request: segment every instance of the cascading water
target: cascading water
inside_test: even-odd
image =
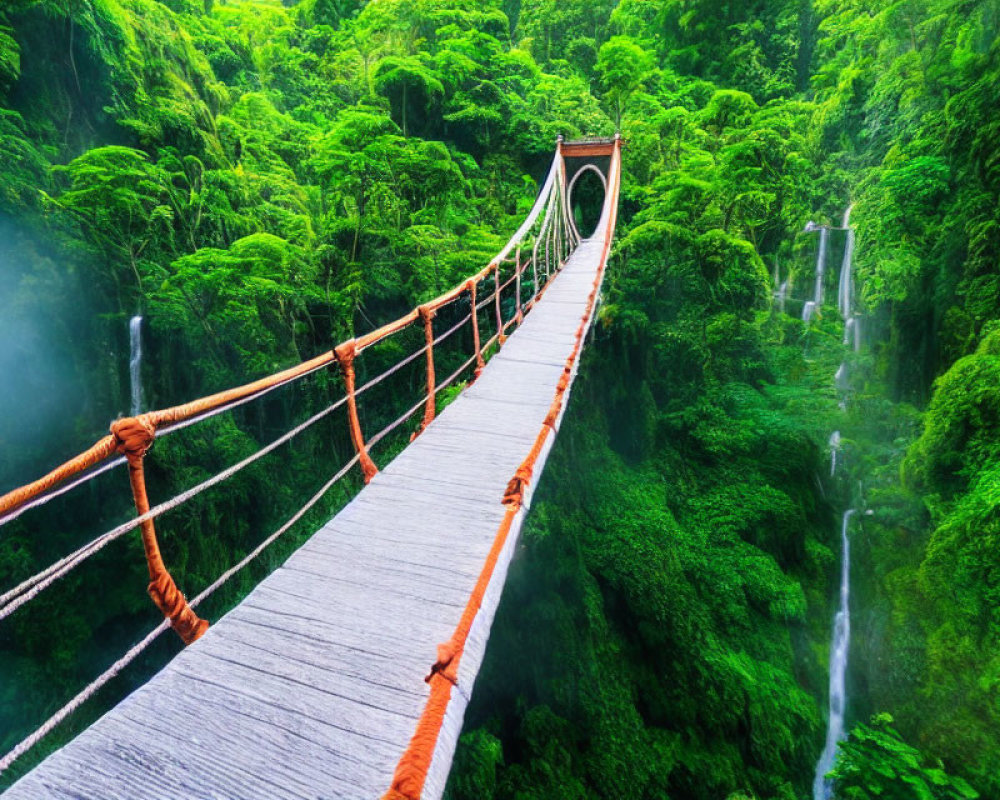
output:
[[[788,285],[788,281],[783,281],[776,291],[774,296],[779,308],[780,313],[784,313],[785,309],[785,302],[787,297]]]
[[[835,475],[836,471],[838,454],[841,442],[841,435],[839,430],[832,433],[829,439],[829,445],[831,453],[831,478]]]
[[[817,765],[813,788],[814,800],[830,800],[832,793],[832,783],[825,777],[833,765],[839,743],[845,738],[844,720],[847,697],[846,678],[850,632],[849,600],[850,588],[850,553],[848,533],[850,519],[856,510],[850,509],[845,511],[842,520],[842,554],[840,596],[840,603],[835,619],[830,655],[829,704],[829,722],[825,746]]]
[[[845,209],[843,220],[843,227],[846,233],[845,245],[840,275],[838,291],[838,307],[842,317],[846,321],[851,319],[852,313],[851,302],[852,288],[852,261],[854,246],[854,231],[848,226],[853,203]]]
[[[835,374],[834,380],[836,388],[843,393],[847,391],[849,387],[848,368],[846,362],[842,362]]]
[[[839,605],[834,621],[829,664],[829,718],[825,747],[817,763],[813,787],[813,800],[831,800],[833,786],[825,775],[832,769],[840,742],[846,738],[844,726],[847,699],[846,678],[850,632],[849,600],[850,590],[850,545],[848,535],[849,525],[855,509],[845,510],[842,518],[841,535],[842,548]],[[842,226],[846,236],[838,288],[838,309],[844,321],[843,345],[857,352],[860,348],[860,317],[852,307],[854,289],[852,273],[855,237],[850,225],[852,205],[848,205],[844,213]],[[821,232],[816,267],[816,284],[814,300],[808,301],[803,309],[803,319],[809,321],[822,303],[823,277],[828,240],[829,228],[809,221],[805,232]],[[834,382],[840,396],[840,409],[846,410],[848,392],[850,388],[849,366],[846,358],[836,371]],[[836,476],[842,443],[840,431],[836,430],[830,435],[831,477]]]
[[[852,305],[853,283],[853,268],[852,264],[855,245],[855,232],[850,226],[850,215],[854,204],[850,204],[845,210],[843,220],[843,228],[845,232],[845,244],[838,289],[838,307],[844,322],[844,335],[843,342],[845,346],[851,346],[856,353],[860,348],[860,318],[853,311]]]
[[[816,278],[814,296],[814,302],[817,308],[822,306],[823,298],[823,285],[825,270],[826,258],[828,246],[829,229],[826,225],[819,228],[820,238],[816,266]]]
[[[844,347],[852,345],[853,339],[853,348],[856,353],[860,345],[858,333],[859,329],[857,317],[853,316],[845,321],[843,343]]]
[[[129,326],[130,342],[130,356],[129,365],[130,381],[131,415],[136,416],[141,412],[142,402],[141,371],[142,348],[141,337],[141,329],[142,317],[137,315],[131,318]]]

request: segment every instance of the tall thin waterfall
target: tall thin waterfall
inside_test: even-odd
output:
[[[135,416],[141,413],[142,402],[141,369],[142,350],[141,333],[142,316],[137,315],[132,317],[129,324],[130,344],[130,357],[129,364],[131,407],[131,415]]]
[[[854,315],[845,321],[843,342],[844,346],[852,346],[855,353],[860,350],[860,336],[861,332],[860,321],[860,317]]]
[[[845,230],[846,234],[845,246],[840,275],[838,291],[838,307],[842,317],[846,322],[851,318],[852,312],[851,304],[852,286],[852,260],[854,248],[855,235],[849,224],[850,215],[853,203],[845,209],[842,226]]]
[[[852,306],[853,284],[853,258],[855,247],[855,232],[850,226],[850,215],[854,204],[849,204],[845,210],[843,220],[843,226],[846,238],[838,291],[838,306],[844,322],[844,330],[843,345],[852,347],[855,353],[860,350],[861,336],[861,319],[854,311]]]
[[[845,738],[844,719],[847,698],[846,677],[850,631],[849,601],[850,587],[850,548],[848,534],[850,519],[856,510],[850,509],[845,511],[842,520],[842,554],[840,596],[840,604],[835,619],[830,655],[829,710],[829,720],[825,747],[817,764],[813,788],[814,800],[830,800],[832,793],[832,783],[824,777],[832,768],[839,743]]]
[[[820,236],[819,246],[816,265],[816,279],[814,295],[814,301],[817,308],[822,307],[823,297],[823,284],[825,269],[829,235],[829,229],[826,225],[819,228]]]
[[[841,435],[839,430],[835,430],[831,435],[829,439],[829,444],[831,455],[831,478],[835,475],[837,466],[838,454],[841,444]]]

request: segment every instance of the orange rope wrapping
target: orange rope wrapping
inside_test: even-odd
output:
[[[554,399],[532,448],[509,482],[502,500],[507,509],[479,577],[452,637],[437,648],[437,658],[425,680],[430,684],[430,695],[407,749],[399,761],[390,787],[381,800],[420,800],[450,700],[452,686],[457,684],[458,669],[470,629],[481,606],[515,517],[522,507],[525,490],[530,483],[535,464],[543,449],[546,438],[552,433],[565,399],[573,369],[582,347],[587,326],[591,318],[604,272],[617,217],[617,189],[620,166],[620,138],[616,136],[615,156],[612,161],[616,181],[608,183],[617,188],[610,200],[611,206],[601,259],[583,316],[576,332],[574,345],[556,387]],[[499,336],[503,336],[503,326],[499,325]]]
[[[355,378],[354,361],[359,351],[356,339],[351,339],[335,348],[334,353],[343,375],[347,400],[349,429],[351,438],[359,458],[359,463],[363,473],[365,484],[369,483],[379,470],[368,454],[363,435],[358,414],[355,390]]]
[[[153,519],[147,519],[141,523],[141,534],[150,580],[147,590],[151,598],[186,645],[199,638],[210,625],[207,621],[198,617],[190,607],[165,566],[158,544]],[[130,482],[137,514],[141,516],[151,510],[145,485],[143,460],[154,440],[156,427],[151,416],[147,415],[117,420],[110,427],[116,451],[127,457]]]

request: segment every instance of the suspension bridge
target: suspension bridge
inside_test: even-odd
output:
[[[0,497],[0,526],[120,465],[126,465],[137,515],[0,594],[0,623],[112,541],[139,529],[151,577],[148,592],[165,617],[161,624],[0,760],[5,771],[129,664],[156,638],[171,628],[189,645],[153,678],[7,789],[5,800],[52,798],[439,798],[442,794],[508,568],[533,491],[562,420],[596,305],[615,228],[621,165],[621,139],[559,140],[546,180],[527,218],[498,256],[470,279],[398,320],[289,370],[188,404],[116,421],[107,437],[41,479]],[[155,519],[235,474],[337,407],[345,410],[354,454],[301,510],[198,595],[188,600],[174,581],[157,545]],[[345,392],[336,402],[251,456],[173,498],[151,505],[142,465],[151,443],[326,368],[340,369]],[[346,506],[230,612],[211,626],[196,613],[201,602],[287,530],[336,483],[353,469],[361,469],[366,485]],[[366,435],[356,406],[362,393],[404,365],[425,362],[426,395],[375,435]],[[353,364],[361,352],[416,325],[423,329],[424,347],[358,387]],[[577,177],[594,169],[606,188],[602,214],[592,236],[582,240],[573,218],[570,196]],[[459,370],[439,381],[434,356],[439,343],[463,325],[472,328],[473,350]],[[410,444],[380,470],[374,451],[386,435],[420,419]],[[470,312],[447,332],[434,329],[438,311],[462,300]],[[470,386],[438,414],[438,394],[470,371]]]

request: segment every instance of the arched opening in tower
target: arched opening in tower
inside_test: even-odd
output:
[[[581,237],[586,238],[590,237],[596,228],[600,218],[605,196],[605,186],[603,177],[596,167],[589,166],[584,168],[575,178],[570,191],[569,203],[574,222]]]

